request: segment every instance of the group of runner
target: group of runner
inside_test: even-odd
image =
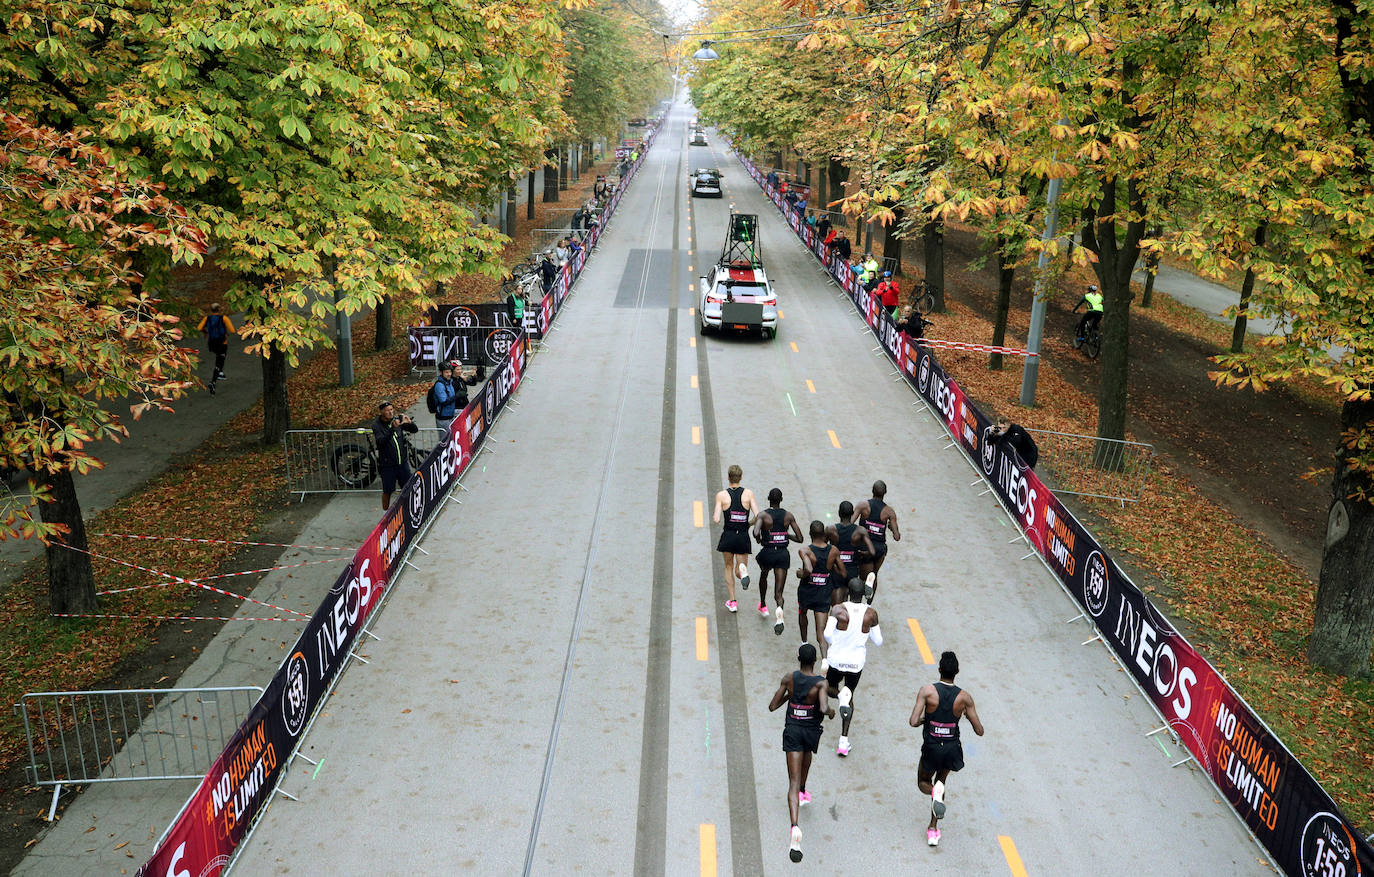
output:
[[[808,527],[809,541],[797,550],[797,613],[801,645],[797,652],[798,669],[783,676],[769,704],[770,712],[787,705],[782,739],[789,779],[788,808],[791,825],[789,856],[794,863],[802,860],[799,809],[812,799],[805,786],[813,757],[819,747],[823,718],[835,718],[834,698],[842,724],[836,755],[849,756],[854,693],[864,669],[868,644],[881,645],[883,640],[877,611],[872,607],[880,571],[888,553],[887,537],[901,541],[896,512],[885,502],[886,484],[880,480],[873,483],[871,497],[858,503],[840,502],[834,526],[814,519]],[[767,589],[770,570],[773,581],[775,635],[785,631],[785,586],[791,559],[790,543],[805,542],[796,516],[782,507],[782,491],[775,487],[768,493],[768,509],[761,509],[752,491],[742,486],[742,469],[733,464],[728,471],[729,486],[716,494],[713,520],[723,526],[717,549],[722,555],[728,594],[726,609],[737,612],[736,584],[747,590],[751,581],[748,563],[753,539],[761,546],[755,558],[759,567],[758,614],[768,618]],[[958,724],[963,717],[980,737],[984,732],[971,695],[954,684],[959,668],[956,653],[946,650],[939,659],[939,681],[921,687],[908,723],[923,730],[917,785],[930,802],[927,845],[938,846],[940,820],[945,814],[944,790],[949,773],[964,767]],[[808,622],[814,619],[817,643],[808,642]]]

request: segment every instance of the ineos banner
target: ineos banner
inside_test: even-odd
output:
[[[814,250],[851,299],[902,374],[940,416],[951,435],[987,477],[1000,501],[1015,517],[1025,535],[1085,611],[1102,636],[1230,804],[1288,876],[1295,877],[1353,877],[1374,874],[1374,851],[1315,779],[1215,670],[1131,581],[1098,542],[1012,450],[991,440],[992,423],[967,397],[928,349],[910,341],[843,265],[832,259],[823,243]],[[740,159],[777,205],[777,195],[747,159]]]

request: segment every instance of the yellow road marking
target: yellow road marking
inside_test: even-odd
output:
[[[694,527],[699,528],[704,527],[704,512],[703,503],[699,500],[693,502],[693,507]]]
[[[827,430],[828,435],[832,445],[835,449],[840,449],[841,445],[834,431],[832,430]]]
[[[689,307],[689,316],[695,316],[695,308],[693,307]]]
[[[709,657],[708,632],[708,623],[706,617],[702,616],[698,616],[695,620],[695,630],[696,656],[699,661],[707,661]]]
[[[1009,836],[999,835],[998,839],[1010,870],[1013,877],[1028,877],[1026,868],[1024,866],[1013,841]]]
[[[693,336],[689,338],[689,346],[694,348],[696,345],[696,338],[697,337]]]
[[[925,638],[918,622],[915,618],[908,618],[908,624],[916,644],[921,654],[924,663],[928,665],[934,665],[936,662]]]
[[[817,392],[813,383],[810,379],[806,379],[805,383],[809,391],[813,394]]]
[[[785,318],[785,314],[780,310],[779,309],[778,314],[779,319],[781,319]]]
[[[791,350],[794,352],[799,352],[798,346],[797,346],[796,342],[789,342]]]
[[[701,442],[700,426],[693,426],[691,433],[691,443],[698,446]]]
[[[717,867],[716,830],[714,824],[702,823],[699,830],[700,846],[700,877],[717,877]]]

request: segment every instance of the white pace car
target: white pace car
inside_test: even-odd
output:
[[[702,334],[714,331],[734,331],[759,332],[769,339],[777,336],[777,299],[762,267],[757,265],[724,263],[714,266],[711,274],[700,278],[699,326]]]

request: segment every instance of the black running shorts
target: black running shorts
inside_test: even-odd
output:
[[[883,559],[887,553],[888,549],[888,545],[886,541],[871,540],[875,551],[871,557],[865,559],[869,562]]]
[[[752,547],[748,531],[736,531],[724,530],[721,535],[716,550],[723,553],[746,555],[751,553]]]
[[[832,590],[827,586],[818,588],[814,588],[808,585],[800,585],[797,594],[799,610],[804,611],[810,610],[829,613],[831,607],[831,598]]]
[[[842,681],[852,692],[856,689],[862,674],[862,670],[855,672],[842,671],[830,666],[827,671],[826,677],[828,687],[838,689]]]
[[[784,724],[783,737],[783,752],[808,752],[815,753],[818,749],[823,729],[820,724],[810,725],[792,724]]]
[[[765,547],[758,552],[757,561],[762,569],[780,569],[785,570],[789,569],[791,553],[785,548],[775,547]]]
[[[943,742],[934,741],[923,743],[917,772],[928,774],[934,774],[944,770],[956,772],[963,768],[964,764],[961,742],[955,741]]]

